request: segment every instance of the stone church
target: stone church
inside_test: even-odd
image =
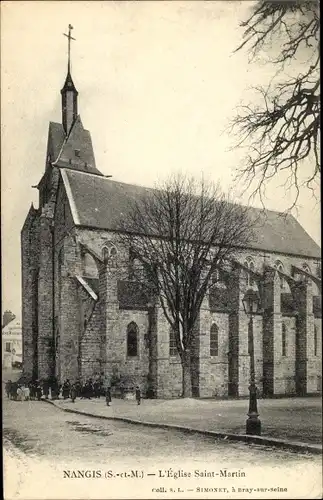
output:
[[[180,361],[172,333],[160,307],[152,303],[142,280],[129,269],[129,250],[118,245],[118,222],[127,209],[127,202],[146,193],[148,188],[115,181],[101,172],[96,164],[90,132],[84,128],[78,110],[78,95],[68,66],[66,80],[61,91],[62,123],[49,122],[45,169],[38,184],[39,196],[38,209],[31,205],[21,232],[22,278],[23,369],[26,376],[42,379],[55,374],[60,381],[93,378],[101,373],[114,387],[121,383],[127,386],[140,384],[143,392],[159,398],[179,397],[181,391],[182,375]],[[250,247],[236,253],[237,257],[211,286],[200,310],[194,366],[194,397],[242,397],[248,395],[250,357],[248,353],[248,319],[243,308],[242,299],[246,290],[251,288],[259,292],[262,305],[253,322],[256,384],[264,397],[283,395],[302,395],[321,392],[321,282],[320,249],[291,214],[283,217],[277,212],[250,208],[250,213],[256,214],[260,222],[256,238]]]

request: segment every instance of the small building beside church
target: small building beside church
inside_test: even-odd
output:
[[[129,249],[119,245],[118,227],[130,200],[144,195],[149,188],[118,182],[104,175],[96,163],[90,133],[83,125],[78,110],[78,94],[72,78],[69,64],[65,82],[61,91],[62,105],[62,123],[49,122],[45,167],[38,184],[39,203],[37,208],[31,205],[21,232],[23,368],[25,376],[43,379],[55,374],[59,381],[94,378],[101,374],[114,387],[139,385],[143,393],[158,398],[178,397],[181,393],[182,381],[181,365],[172,333],[158,303],[152,303],[138,266],[135,274]],[[243,310],[242,299],[247,289],[254,289],[260,294],[262,306],[253,322],[256,384],[263,397],[315,394],[321,391],[321,274],[320,249],[293,216],[250,207],[250,216],[257,220],[257,235],[250,247],[238,250],[236,256],[220,273],[211,285],[200,310],[194,358],[194,397],[243,397],[248,395],[250,368],[248,345],[248,318]]]
[[[2,328],[2,369],[21,368],[22,366],[22,329],[21,322],[13,316],[13,319],[9,320],[9,322],[3,322],[6,324]]]

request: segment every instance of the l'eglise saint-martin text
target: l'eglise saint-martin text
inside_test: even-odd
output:
[[[246,473],[240,469],[234,470],[230,470],[226,468],[215,471],[205,470],[196,469],[192,471],[188,471],[181,469],[175,470],[170,468],[168,469],[163,469],[158,470],[158,477],[163,478],[171,478],[175,479],[186,478],[209,478],[220,477],[224,478],[241,477],[246,477]]]

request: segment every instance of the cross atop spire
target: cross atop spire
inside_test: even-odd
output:
[[[71,40],[75,40],[76,39],[71,36],[71,32],[73,28],[73,27],[70,23],[68,26],[68,34],[64,33],[62,34],[68,38],[68,73],[70,73],[70,52]]]

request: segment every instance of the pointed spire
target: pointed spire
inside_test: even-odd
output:
[[[67,74],[63,88],[61,89],[62,101],[62,121],[64,130],[67,137],[77,117],[77,98],[78,94],[71,76],[71,63],[70,50],[71,46],[70,44],[71,40],[76,40],[71,35],[71,31],[73,28],[71,24],[69,24],[68,29],[68,34],[63,33],[68,39],[68,55]]]

